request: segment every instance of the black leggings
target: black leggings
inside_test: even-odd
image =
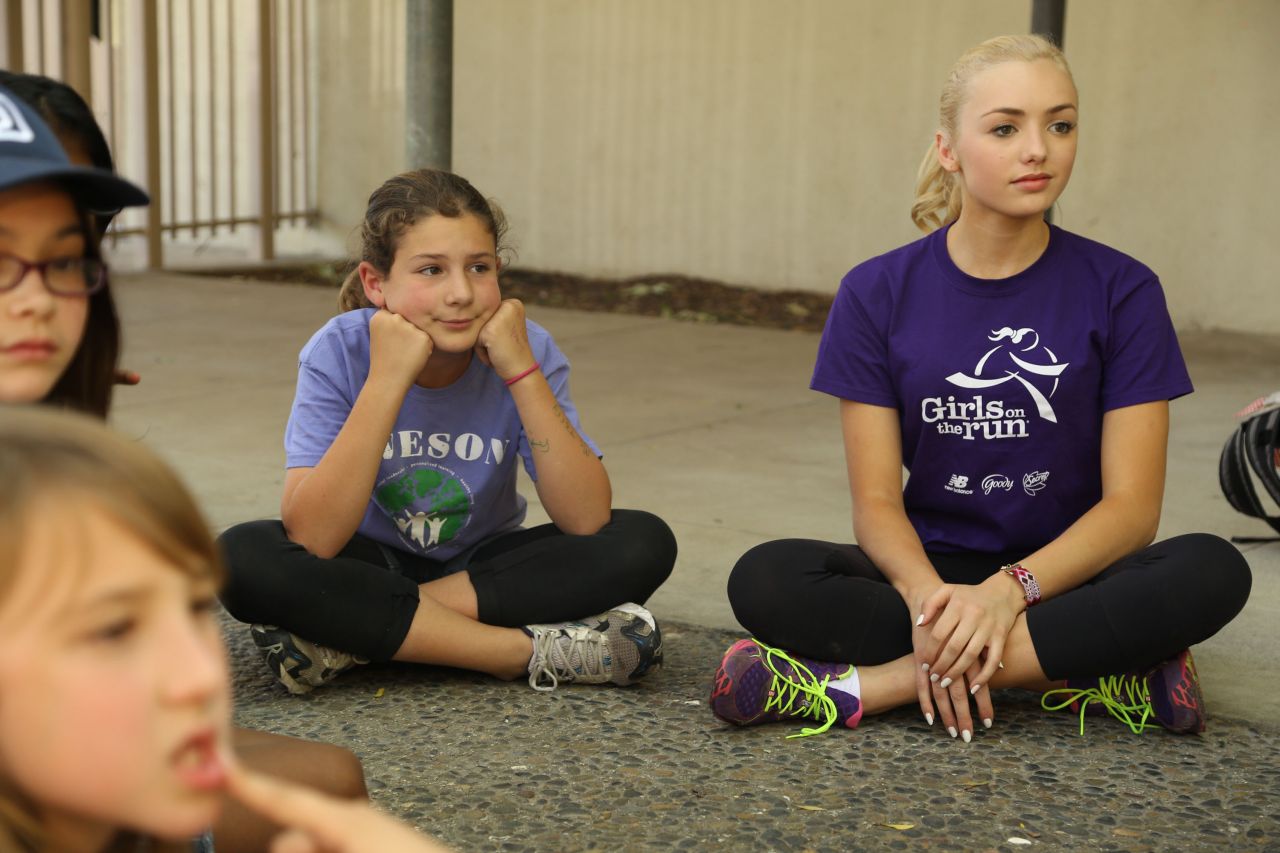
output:
[[[279,520],[249,522],[227,529],[220,538],[229,576],[220,597],[227,610],[241,622],[275,624],[314,642],[377,661],[389,660],[401,647],[419,605],[419,584],[448,575],[446,564],[393,548],[357,534],[336,557],[318,558],[288,539]],[[644,603],[672,571],[676,555],[675,537],[663,520],[643,511],[613,510],[611,521],[594,535],[565,535],[552,524],[512,531],[483,544],[464,566],[477,594],[479,622],[508,627],[586,617],[625,602]]]
[[[1251,571],[1239,551],[1225,540],[1208,534],[1190,534],[1159,542],[1114,563],[1084,585],[1046,600],[1027,611],[1028,630],[1045,675],[1052,680],[1107,676],[1153,665],[1215,634],[1243,608],[1251,587]],[[894,660],[912,652],[911,636],[913,616],[899,594],[859,547],[793,538],[766,543],[747,552],[735,566],[728,583],[729,598],[737,619],[749,632],[766,643],[816,659],[874,665]],[[931,562],[946,583],[979,584],[998,567],[1024,557],[1014,554],[928,554]]]

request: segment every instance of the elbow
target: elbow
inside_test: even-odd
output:
[[[557,527],[564,533],[569,535],[588,536],[598,533],[611,519],[611,510],[607,507],[600,511],[583,514],[556,522]]]
[[[1141,530],[1139,548],[1144,548],[1152,544],[1156,539],[1159,527],[1161,513],[1158,508],[1153,512],[1149,513]]]
[[[335,544],[324,541],[324,537],[315,531],[308,530],[303,526],[292,523],[287,519],[282,519],[287,539],[293,543],[302,547],[312,555],[324,559],[333,558],[341,549],[341,544]]]
[[[1155,541],[1157,535],[1161,517],[1161,505],[1147,506],[1138,505],[1131,518],[1131,528],[1135,550],[1147,547]]]

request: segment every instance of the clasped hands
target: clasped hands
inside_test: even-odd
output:
[[[1024,606],[1011,594],[1010,578],[998,572],[979,584],[941,584],[908,598],[915,623],[912,632],[918,700],[927,722],[932,726],[936,713],[952,737],[962,736],[967,743],[975,730],[971,700],[985,728],[990,728],[995,718],[988,684],[1000,666],[1007,638]]]

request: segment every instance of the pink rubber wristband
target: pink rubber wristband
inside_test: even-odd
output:
[[[505,380],[505,385],[510,386],[541,368],[540,365],[536,360],[532,367],[510,379]]]

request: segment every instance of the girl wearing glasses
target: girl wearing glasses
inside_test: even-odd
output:
[[[90,139],[102,137],[86,105],[64,85],[48,79],[0,72],[0,403],[42,403],[106,418],[117,373],[121,331],[99,248],[104,211],[147,204],[147,194],[111,173],[109,152],[96,151]],[[230,743],[243,764],[343,797],[364,798],[363,770],[353,753],[337,747],[236,728]],[[276,829],[278,816],[259,815],[228,800],[215,827],[219,851],[263,849]],[[56,134],[42,120],[41,113],[50,115]],[[0,831],[0,850],[7,848]],[[7,783],[0,773],[0,789]],[[7,480],[0,492],[5,497]]]

